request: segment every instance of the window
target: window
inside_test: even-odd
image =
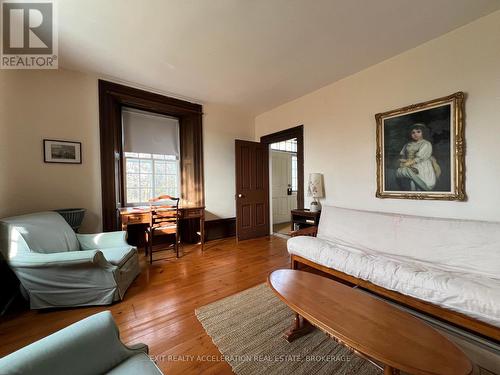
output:
[[[293,139],[292,139],[280,142],[274,143],[271,144],[271,150],[284,151],[297,153],[297,139],[295,138]]]
[[[145,153],[164,155],[174,155],[172,151],[147,149],[148,150],[125,149],[127,135],[126,126],[123,122],[123,111],[124,107],[148,108],[150,113],[166,115],[179,120],[178,124],[177,141],[179,148],[183,147],[183,157],[178,156],[179,164],[179,171],[181,187],[178,194],[184,202],[194,205],[200,206],[204,205],[203,171],[203,114],[202,105],[176,99],[103,80],[98,80],[99,94],[99,125],[101,133],[100,151],[102,156],[102,208],[103,230],[108,231],[117,230],[120,226],[117,209],[125,205],[126,198],[125,189],[125,161],[124,152]],[[122,170],[118,167],[115,150],[123,149],[120,162]],[[116,137],[122,127],[122,137]],[[123,197],[118,193],[123,190]]]
[[[164,195],[179,197],[180,190],[179,165],[180,152],[179,139],[179,120],[176,118],[126,107],[122,107],[124,174],[124,202],[126,206],[145,204],[152,198]]]
[[[125,204],[127,205],[147,203],[149,199],[162,195],[170,195],[175,197],[179,197],[179,160],[173,155],[166,155],[126,152],[124,153],[125,175]]]

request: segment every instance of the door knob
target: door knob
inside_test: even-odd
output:
[[[238,193],[238,198],[242,198],[243,196],[244,195],[240,193],[239,195]]]

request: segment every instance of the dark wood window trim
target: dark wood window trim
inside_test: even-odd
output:
[[[263,136],[259,139],[261,143],[270,144],[274,143],[288,140],[293,138],[297,138],[297,166],[298,180],[297,203],[297,208],[304,208],[304,147],[303,124],[298,126],[283,130],[278,132]]]
[[[100,133],[101,165],[102,203],[103,231],[118,230],[119,224],[117,210],[122,204],[124,195],[123,172],[123,164],[121,110],[123,106],[149,111],[178,118],[180,131],[180,162],[181,196],[183,204],[190,205],[204,205],[203,147],[202,132],[202,106],[197,104],[102,80],[99,80],[99,111]]]

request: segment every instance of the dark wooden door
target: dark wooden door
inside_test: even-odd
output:
[[[237,140],[235,141],[236,161],[236,219],[237,223],[236,227],[238,240],[260,237],[269,235],[269,159],[268,144]]]

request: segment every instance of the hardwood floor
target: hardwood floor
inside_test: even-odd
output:
[[[274,224],[273,227],[273,232],[282,234],[289,235],[289,234],[291,230],[291,222],[286,222],[284,223]]]
[[[10,353],[22,347],[85,317],[103,310],[110,310],[119,327],[122,339],[127,344],[142,342],[149,346],[151,355],[157,359],[158,366],[167,374],[187,373],[204,374],[232,374],[231,368],[226,362],[219,360],[220,353],[204,330],[194,314],[196,308],[236,293],[266,281],[266,277],[272,270],[280,268],[289,268],[289,258],[286,248],[286,240],[273,236],[238,242],[233,238],[206,243],[204,254],[197,246],[185,248],[184,256],[176,260],[171,251],[159,252],[156,256],[169,256],[167,260],[157,261],[150,265],[140,251],[142,272],[128,290],[124,300],[109,306],[41,311],[32,311],[28,310],[5,317],[0,324],[0,357]]]

